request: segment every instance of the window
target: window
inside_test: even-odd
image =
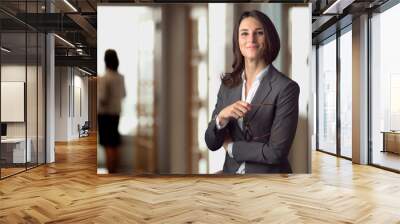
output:
[[[317,148],[320,150],[336,154],[336,106],[336,62],[336,39],[332,40],[319,46],[318,51],[318,56],[317,60],[318,66],[318,97],[317,101],[318,105],[318,128],[317,139],[318,143]]]
[[[340,140],[340,155],[350,158],[352,157],[352,34],[351,29],[340,36]]]
[[[400,64],[398,58],[398,53],[400,50],[400,45],[398,41],[400,34],[396,28],[400,19],[400,5],[397,5],[381,13],[373,15],[371,19],[371,26],[372,32],[371,41],[371,100],[371,118],[372,164],[378,165],[397,170],[400,170],[400,131],[400,105],[399,101],[400,91]]]

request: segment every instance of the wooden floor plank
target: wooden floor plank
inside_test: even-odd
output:
[[[93,136],[69,143],[56,145],[56,163],[42,166],[0,181],[0,223],[400,223],[400,175],[369,166],[356,165],[348,161],[318,152],[313,152],[313,174],[285,175],[255,175],[220,177],[211,177],[193,176],[189,177],[173,176],[153,178],[116,175],[112,176],[96,176],[96,140]]]

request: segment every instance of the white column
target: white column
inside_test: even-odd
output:
[[[188,40],[184,34],[189,31],[181,28],[187,27],[188,18],[187,16],[188,8],[185,6],[177,6],[175,7],[168,7],[169,13],[168,18],[170,23],[166,30],[170,31],[166,35],[168,46],[165,52],[169,53],[167,61],[166,61],[169,65],[166,72],[169,78],[168,83],[169,88],[168,97],[169,107],[167,113],[169,117],[169,132],[170,162],[170,173],[185,173],[188,169],[186,161],[187,161],[187,139],[189,138],[187,130],[187,116],[189,116],[186,110],[187,104],[181,102],[187,102],[187,97],[189,97],[187,85],[187,75],[188,57],[187,53],[190,52],[186,48]]]
[[[353,51],[352,60],[353,64],[352,71],[353,75],[352,84],[352,93],[353,97],[352,102],[352,159],[354,163],[363,164],[367,164],[368,148],[368,79],[367,75],[368,67],[367,61],[368,51],[368,44],[367,40],[368,30],[368,15],[363,15],[353,20],[352,28],[353,30],[352,39],[352,53]]]
[[[221,82],[220,75],[225,72],[232,71],[231,64],[233,60],[232,49],[232,36],[234,24],[234,4],[213,4],[209,6],[209,37],[209,73],[209,111],[208,120],[210,120],[217,100],[217,96]],[[215,173],[222,170],[225,159],[225,150],[222,148],[216,151],[208,151],[209,173]]]
[[[309,107],[312,103],[311,73],[311,68],[310,59],[312,50],[311,45],[311,24],[306,21],[311,21],[311,5],[303,5],[305,6],[288,7],[284,7],[285,13],[289,15],[289,19],[287,21],[288,32],[287,33],[287,44],[281,44],[286,45],[287,57],[283,60],[290,62],[290,71],[288,74],[291,78],[297,82],[300,88],[299,103],[299,115],[296,133],[289,156],[289,160],[294,173],[311,173],[311,144],[312,114]]]
[[[55,148],[54,144],[55,128],[55,68],[55,55],[54,51],[55,47],[53,34],[47,34],[46,37],[46,86],[46,128],[46,163],[51,163],[55,161]]]

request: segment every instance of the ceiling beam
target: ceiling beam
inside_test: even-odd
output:
[[[97,32],[95,28],[81,15],[79,14],[67,14],[67,16],[83,29],[91,38],[96,38],[97,34],[96,34]]]
[[[82,67],[86,67],[90,69],[95,72],[97,71],[97,59],[93,57],[89,56],[55,56],[55,65],[58,66],[69,66],[74,67],[74,66],[78,67],[78,66]]]

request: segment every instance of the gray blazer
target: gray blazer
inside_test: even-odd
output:
[[[209,149],[213,151],[217,150],[223,146],[225,136],[229,135],[234,143],[232,149],[233,159],[227,153],[226,155],[223,169],[224,173],[235,173],[242,162],[246,162],[246,173],[292,173],[291,167],[287,158],[295,135],[298,121],[298,101],[300,90],[298,84],[284,75],[271,65],[262,80],[251,104],[274,104],[265,106],[252,106],[252,109],[243,117],[243,124],[249,124],[252,134],[255,138],[250,141],[245,141],[245,133],[240,128],[236,119],[231,119],[227,125],[221,130],[217,130],[215,118],[222,109],[241,99],[242,83],[236,87],[230,88],[222,84],[219,90],[217,102],[213,114],[212,119],[209,123],[205,135],[205,140]]]

